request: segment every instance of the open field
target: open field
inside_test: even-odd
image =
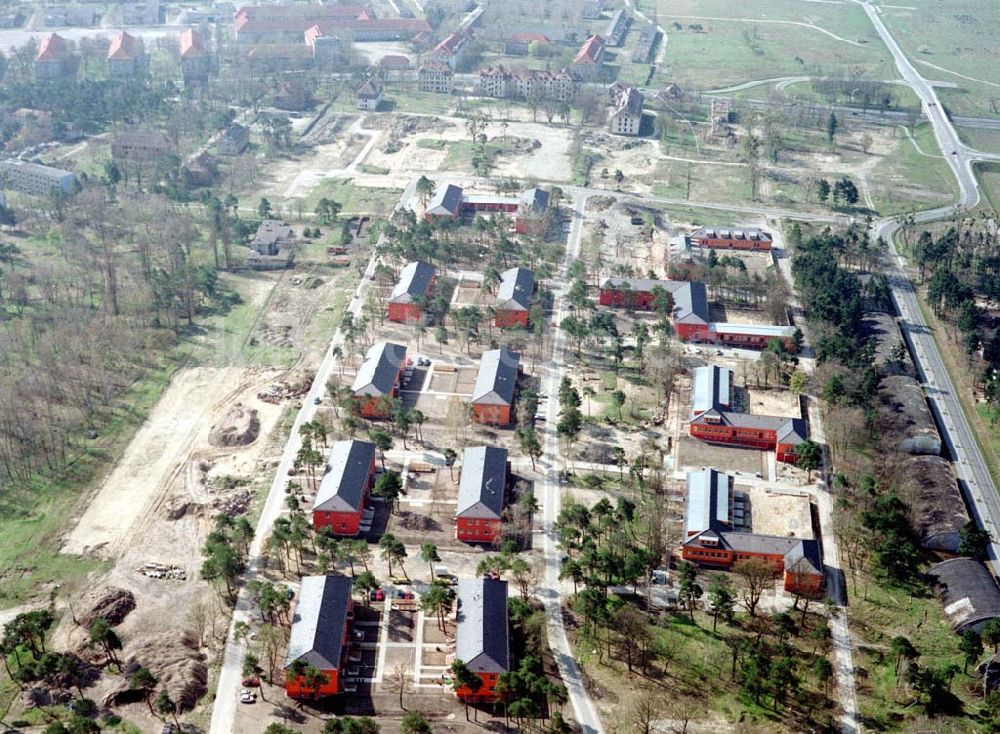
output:
[[[938,146],[929,122],[918,126],[911,132],[901,128],[896,129],[899,134],[894,154],[886,157],[867,179],[869,191],[875,209],[883,215],[888,215],[943,205],[956,200],[958,189],[954,177]]]
[[[276,376],[266,373],[254,376],[238,368],[212,369],[192,368],[179,371],[101,489],[87,504],[87,508],[65,540],[63,553],[112,559],[126,546],[137,522],[165,502],[164,493],[170,490],[175,481],[185,485],[188,477],[186,470],[195,442],[205,443],[211,426],[235,403],[242,402],[259,411],[261,418],[261,427],[266,435],[281,412],[278,407],[254,399],[253,394]],[[154,553],[150,537],[145,535],[146,552]],[[179,562],[176,553],[171,553],[172,562]]]
[[[680,2],[658,2],[657,19],[667,30],[669,38],[663,67],[657,70],[656,80],[677,82],[684,88],[709,89],[752,80],[811,73],[820,70],[827,74],[835,74],[853,65],[864,65],[870,78],[894,79],[897,75],[888,54],[860,9],[848,4],[829,5],[782,0],[740,5],[714,0],[706,3],[684,0]],[[693,24],[702,26],[702,32],[691,29]],[[674,23],[680,24],[683,29],[678,31]]]
[[[961,127],[956,127],[963,142],[972,147],[983,152],[1000,153],[1000,130],[981,129]]]
[[[956,0],[943,5],[935,0],[915,0],[896,6],[886,5],[883,10],[884,21],[902,48],[917,65],[920,72],[928,78],[960,83],[962,90],[940,89],[941,100],[954,115],[998,115],[990,101],[1000,97],[1000,59],[994,42],[995,30],[1000,21],[1000,6],[990,0]]]
[[[976,167],[977,175],[981,185],[984,198],[984,206],[990,208],[995,216],[1000,210],[1000,165],[993,163],[988,164],[981,164]]]

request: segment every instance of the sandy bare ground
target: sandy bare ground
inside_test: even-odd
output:
[[[87,507],[76,526],[67,536],[62,549],[65,553],[111,558],[117,556],[127,543],[139,520],[149,515],[163,501],[170,486],[184,475],[193,448],[207,445],[207,435],[212,425],[236,399],[259,404],[251,397],[257,386],[265,384],[274,376],[243,368],[193,368],[180,370],[172,380],[146,422],[133,439],[122,458]],[[268,418],[272,423],[278,410],[275,406],[252,405],[262,410],[262,433]]]
[[[542,145],[527,155],[504,157],[499,160],[493,175],[525,179],[530,178],[554,181],[569,181],[572,177],[572,161],[569,152],[573,137],[573,130],[563,126],[552,126],[542,123],[520,122],[510,122],[505,130],[508,136],[537,140]],[[487,135],[492,139],[502,138],[503,131],[502,124],[495,123],[488,126]]]

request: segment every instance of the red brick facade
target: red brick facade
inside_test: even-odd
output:
[[[366,487],[359,508],[354,512],[340,511],[329,511],[313,510],[313,527],[317,531],[324,527],[329,527],[336,536],[355,536],[359,533],[362,517],[370,499],[370,492],[374,483],[375,467],[374,457],[367,473]]]
[[[527,328],[529,319],[529,311],[522,309],[498,309],[495,314],[495,327],[506,328],[518,327]]]
[[[817,572],[797,573],[785,572],[785,559],[783,554],[743,552],[737,553],[723,547],[706,547],[693,544],[682,546],[682,558],[698,565],[721,568],[728,570],[737,562],[757,558],[763,559],[774,568],[776,578],[781,577],[783,581],[783,587],[786,592],[802,596],[817,597],[821,594],[823,587],[823,576]]]
[[[464,542],[475,543],[492,543],[501,536],[502,528],[501,520],[458,517],[456,521],[456,539]]]
[[[478,423],[487,425],[502,426],[508,426],[511,422],[511,417],[512,409],[510,405],[498,405],[473,403],[471,406],[473,414],[473,420]]]
[[[692,437],[708,442],[766,451],[775,450],[777,460],[787,463],[794,463],[796,459],[796,447],[798,442],[792,443],[778,442],[776,429],[753,427],[744,427],[707,422],[700,422],[696,420],[689,424],[689,432]]]

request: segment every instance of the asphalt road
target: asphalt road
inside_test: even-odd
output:
[[[565,332],[560,328],[554,328],[552,359],[541,367],[541,394],[549,396],[545,404],[546,416],[543,440],[544,456],[539,464],[542,474],[540,481],[543,518],[544,583],[539,590],[548,621],[549,643],[554,652],[562,680],[567,689],[576,720],[585,734],[600,734],[604,731],[599,716],[586,688],[578,662],[569,644],[563,620],[562,603],[565,593],[559,575],[561,556],[555,525],[561,506],[561,489],[558,476],[561,466],[556,430],[558,407],[556,396],[563,373],[566,344]],[[573,192],[573,215],[564,262],[559,278],[551,282],[556,295],[552,322],[556,323],[569,313],[564,297],[569,285],[567,274],[569,266],[579,255],[582,237],[586,200],[594,193],[581,189]]]
[[[932,410],[935,414],[943,440],[953,458],[961,489],[975,520],[994,537],[989,561],[995,575],[1000,573],[1000,548],[996,541],[1000,536],[1000,497],[937,346],[920,309],[918,297],[905,272],[904,262],[895,249],[892,236],[900,229],[901,223],[894,219],[883,219],[872,224],[872,233],[889,243],[892,254],[888,276],[900,318],[901,329],[908,344]],[[959,201],[954,205],[918,213],[913,217],[917,223],[933,221],[976,206],[980,199],[980,191],[972,169],[973,161],[993,158],[961,143],[953,124],[943,112],[934,88],[918,73],[902,51],[881,19],[877,7],[854,0],[862,5],[875,28],[890,51],[903,78],[921,98],[924,110],[931,122],[939,145],[955,175],[960,187]]]

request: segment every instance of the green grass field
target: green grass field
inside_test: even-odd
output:
[[[992,163],[982,164],[976,167],[977,175],[980,182],[984,198],[984,206],[992,207],[993,216],[1000,215],[1000,164]]]
[[[674,81],[686,88],[711,89],[753,80],[820,72],[830,74],[862,65],[870,78],[896,78],[897,74],[886,49],[881,43],[859,7],[839,5],[835,7],[789,0],[765,0],[735,5],[725,0],[659,0],[658,21],[667,29],[668,39],[664,64],[657,74],[657,81]],[[701,33],[690,28],[696,24],[703,26]]]
[[[882,215],[895,214],[946,204],[955,200],[958,194],[957,183],[938,146],[929,122],[915,127],[910,133],[920,148],[919,152],[915,144],[901,132],[896,149],[892,155],[884,159],[873,171],[869,179],[872,198],[876,208]]]
[[[892,638],[898,635],[906,636],[920,654],[918,665],[941,667],[951,664],[958,665],[960,672],[963,663],[958,636],[952,632],[950,623],[941,612],[940,602],[928,592],[925,596],[915,596],[904,590],[886,589],[882,583],[874,579],[867,584],[867,599],[864,598],[864,584],[860,579],[857,593],[852,593],[848,614],[852,631],[858,648],[854,656],[855,668],[865,672],[856,678],[859,709],[869,731],[910,732],[924,730],[924,706],[914,703],[914,695],[903,686],[896,688],[895,659],[888,653]],[[961,732],[989,731],[973,720],[981,705],[973,691],[977,687],[975,679],[959,672],[951,687],[961,711],[955,715],[938,717],[940,731]]]
[[[926,78],[959,83],[963,90],[939,89],[941,100],[955,115],[979,115],[998,116],[989,104],[990,98],[1000,98],[1000,65],[997,58],[995,37],[1000,21],[1000,5],[992,0],[950,0],[945,4],[937,0],[913,0],[909,2],[883,6],[883,19],[903,49]],[[973,78],[964,79],[957,74]]]
[[[984,152],[993,153],[1000,153],[1000,130],[995,130],[961,127],[957,127],[961,139],[968,145]]]
[[[382,211],[389,211],[398,200],[401,193],[400,189],[365,187],[356,185],[349,178],[327,178],[312,190],[303,207],[304,211],[313,211],[320,198],[332,198],[342,205],[342,215],[360,214],[371,214],[381,207]]]

